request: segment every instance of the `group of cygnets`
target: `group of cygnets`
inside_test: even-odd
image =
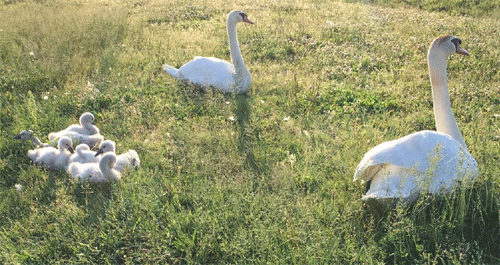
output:
[[[94,124],[95,119],[92,113],[86,112],[80,116],[80,124],[74,124],[61,131],[50,133],[48,137],[53,144],[56,140],[58,148],[53,147],[51,144],[41,142],[38,138],[34,136],[32,130],[24,130],[14,139],[28,140],[32,142],[36,148],[28,151],[27,155],[34,163],[50,170],[65,170],[74,178],[93,183],[111,182],[121,180],[121,174],[128,168],[138,168],[140,164],[140,160],[136,151],[132,150],[117,156],[115,153],[116,147],[115,142],[104,139],[99,130]],[[91,150],[91,148],[99,148],[96,152]],[[73,148],[73,143],[77,144],[75,151]]]

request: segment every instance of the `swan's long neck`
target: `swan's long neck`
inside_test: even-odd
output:
[[[77,148],[76,153],[79,155],[77,156],[83,157],[84,155],[84,149],[82,148]]]
[[[245,64],[242,57],[237,37],[236,23],[228,18],[227,23],[227,27],[230,50],[232,63],[234,67],[235,71],[235,79],[237,87],[244,85],[242,82],[250,77],[250,73]]]
[[[429,70],[433,99],[433,106],[437,131],[448,134],[458,141],[466,150],[467,148],[460,131],[458,127],[451,108],[450,97],[448,92],[447,77],[447,57],[443,56],[440,54],[436,54],[430,51],[428,57]]]
[[[37,137],[33,136],[32,137],[32,143],[37,146],[42,145],[42,143]]]
[[[110,162],[108,157],[105,158],[100,160],[99,167],[104,176],[109,176],[111,169],[109,165]]]

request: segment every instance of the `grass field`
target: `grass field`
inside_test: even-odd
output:
[[[0,264],[201,264],[445,264],[500,263],[500,166],[500,70],[499,5],[496,1],[403,1],[329,1],[307,0],[264,1],[118,0],[1,0],[0,11]],[[423,129],[435,129],[426,54],[430,41],[443,33],[460,37],[470,57],[452,56],[448,64],[449,87],[456,119],[469,150],[480,166],[479,182],[472,188],[459,190],[449,197],[421,198],[413,207],[400,206],[383,213],[360,202],[365,187],[352,181],[354,170],[364,153],[377,144]],[[141,158],[140,170],[127,172],[120,183],[97,187],[72,180],[65,172],[50,172],[33,165],[25,154],[33,145],[12,138],[24,129],[31,129],[44,142],[48,134],[74,124],[83,112],[91,111],[104,137],[116,141],[118,154],[134,148]],[[243,10],[256,25],[238,24],[238,35],[242,53],[254,81],[248,95],[227,95],[180,83],[162,71],[164,62],[177,67],[199,55],[230,60],[224,18],[233,9]],[[14,185],[23,185],[21,193]]]

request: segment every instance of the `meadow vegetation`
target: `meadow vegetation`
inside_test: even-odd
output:
[[[443,264],[500,263],[499,195],[500,83],[500,21],[497,1],[394,1],[240,0],[236,1],[146,0],[4,0],[0,2],[0,258],[1,264],[218,264],[397,264],[408,263]],[[430,42],[440,34],[452,34],[462,39],[470,57],[452,56],[448,64],[449,85],[454,113],[468,148],[479,164],[480,178],[473,188],[459,189],[450,196],[434,197],[422,196],[415,205],[386,210],[369,207],[359,200],[365,188],[352,181],[354,169],[366,151],[375,145],[423,129],[435,129],[426,54]],[[12,139],[24,129],[32,129],[44,142],[50,132],[65,128],[86,111],[92,112],[104,137],[116,141],[118,153],[135,148],[141,159],[141,168],[125,174],[121,182],[98,187],[73,181],[66,173],[46,171],[32,164],[25,154],[32,145]],[[229,60],[225,19],[228,11],[242,9],[256,25],[237,25],[242,55],[253,77],[252,91],[246,95],[229,95],[200,89],[177,81],[161,71],[163,62],[177,67],[197,56],[210,56]],[[22,184],[23,190],[17,191],[14,184]]]

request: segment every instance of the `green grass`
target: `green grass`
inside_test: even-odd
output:
[[[500,99],[500,68],[498,3],[411,1],[241,1],[237,3],[216,0],[199,2],[180,0],[99,1],[95,0],[49,1],[0,1],[0,263],[5,264],[263,264],[399,264],[500,263],[499,172]],[[472,189],[460,189],[448,197],[432,198],[423,196],[411,207],[400,206],[390,210],[372,208],[359,201],[365,187],[352,181],[354,170],[364,153],[375,145],[422,129],[435,129],[426,57],[427,47],[436,36],[446,33],[461,37],[470,57],[452,56],[449,61],[449,84],[455,116],[469,149],[478,162],[481,176]],[[116,141],[118,153],[135,148],[141,159],[140,170],[127,172],[120,183],[100,187],[76,182],[65,173],[43,170],[31,164],[25,153],[33,146],[13,139],[22,129],[32,129],[40,139],[75,122],[86,111],[92,112],[104,137]],[[197,56],[210,56],[230,60],[224,19],[231,9],[243,9],[256,25],[237,25],[242,54],[254,80],[249,95],[226,95],[181,84],[162,71],[162,63],[179,66]],[[23,184],[23,192],[16,191],[14,184]]]

